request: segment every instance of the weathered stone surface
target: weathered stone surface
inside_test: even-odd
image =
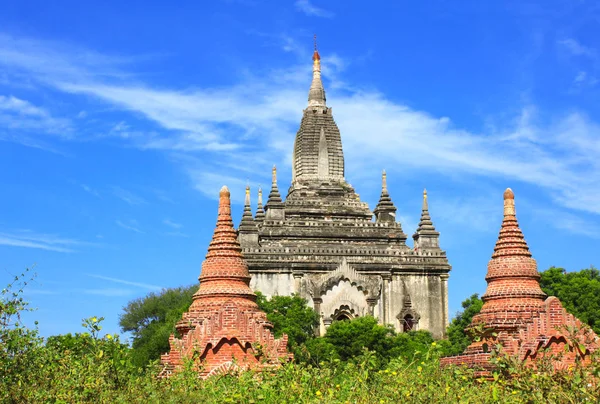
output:
[[[423,212],[422,225],[417,231],[416,242],[419,248],[413,249],[406,245],[407,237],[396,217],[396,209],[390,197],[384,175],[380,201],[373,213],[344,177],[344,160],[340,132],[333,118],[332,109],[326,105],[320,70],[320,55],[316,51],[313,60],[313,79],[309,92],[309,105],[304,111],[294,146],[292,183],[284,202],[279,194],[275,169],[264,220],[258,221],[258,243],[253,243],[244,228],[239,228],[239,238],[252,276],[251,287],[269,296],[297,293],[306,298],[321,315],[321,333],[333,320],[372,314],[382,323],[391,323],[400,331],[405,330],[406,316],[412,316],[412,328],[430,330],[436,338],[443,336],[448,322],[447,280],[450,267],[445,252],[439,248],[439,233],[435,232],[427,207]]]
[[[488,284],[486,292],[482,297],[484,304],[480,312],[475,316],[467,330],[481,329],[484,333],[481,339],[472,343],[462,355],[442,359],[442,365],[463,364],[481,369],[481,374],[486,375],[493,366],[489,363],[491,349],[500,343],[504,352],[532,364],[541,356],[550,355],[560,355],[560,359],[553,362],[555,369],[563,369],[574,363],[577,357],[588,360],[591,352],[599,348],[598,337],[573,316],[566,312],[559,300],[555,297],[546,297],[539,284],[540,275],[537,270],[537,265],[531,254],[517,221],[516,216],[513,191],[508,188],[504,194],[504,218],[492,258],[489,263],[486,278]]]
[[[224,186],[220,193],[219,210],[217,224],[199,279],[200,287],[193,297],[193,301],[189,309],[175,326],[181,338],[170,335],[170,351],[160,357],[164,367],[160,376],[167,377],[180,369],[185,358],[190,359],[197,353],[200,364],[199,376],[203,377],[232,368],[256,368],[279,366],[281,360],[290,359],[286,349],[287,335],[278,340],[273,337],[271,324],[264,313],[258,307],[255,293],[249,288],[250,276],[247,265],[241,254],[241,249],[231,217],[229,190]],[[260,344],[261,348],[256,350],[256,344]]]

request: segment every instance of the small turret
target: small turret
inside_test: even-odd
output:
[[[387,178],[385,169],[382,174],[382,189],[380,199],[374,211],[376,222],[385,222],[394,223],[396,218],[396,212],[397,210],[392,201],[387,188]]]
[[[423,250],[432,249],[439,250],[439,232],[436,231],[431,219],[428,208],[428,200],[427,191],[424,189],[423,196],[423,202],[421,218],[416,232],[413,236],[415,250],[419,252]]]
[[[255,221],[258,226],[261,226],[264,221],[265,217],[265,211],[263,207],[262,192],[262,190],[259,186],[258,193],[257,209],[255,217]]]
[[[258,244],[258,228],[253,217],[251,209],[250,196],[250,188],[248,185],[246,188],[244,210],[240,224],[238,228],[240,244],[241,242],[245,245],[248,243],[254,244]]]
[[[278,189],[277,180],[277,171],[275,165],[272,170],[272,185],[271,189],[267,203],[265,207],[267,220],[284,220],[285,216],[284,205],[280,193]]]

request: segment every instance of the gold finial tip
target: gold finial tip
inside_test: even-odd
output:
[[[246,187],[246,194],[249,194],[250,192],[250,187],[248,184]]]
[[[320,57],[317,46],[317,38],[316,33],[313,38],[314,42],[314,46],[313,61],[321,60],[320,59]]]
[[[511,199],[515,200],[514,199],[514,193],[511,188],[507,188],[504,193],[504,200]]]
[[[426,196],[427,196],[427,191],[424,187],[423,195]]]
[[[386,172],[385,168],[382,172],[382,175],[385,176],[386,176]]]

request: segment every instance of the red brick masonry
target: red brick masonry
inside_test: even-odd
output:
[[[557,297],[546,297],[539,285],[539,275],[536,262],[533,258],[516,219],[513,190],[507,189],[504,194],[504,218],[498,239],[486,274],[487,289],[482,298],[484,304],[480,313],[474,316],[471,324],[466,331],[482,331],[481,341],[475,341],[460,355],[441,359],[441,366],[453,364],[479,368],[485,372],[491,370],[492,366],[489,362],[491,349],[500,344],[504,353],[517,356],[521,360],[533,364],[536,359],[546,355],[555,355],[558,359],[553,362],[555,369],[563,369],[574,363],[577,357],[589,360],[590,355],[599,345],[598,337],[589,329],[582,330],[583,323],[566,311]]]
[[[193,301],[188,311],[176,325],[180,338],[170,335],[170,352],[162,355],[161,360],[164,366],[160,376],[167,377],[182,367],[184,358],[195,358],[199,360],[201,377],[205,378],[215,373],[228,370],[232,368],[253,369],[278,366],[282,360],[290,360],[292,355],[287,352],[287,334],[276,340],[272,333],[272,324],[266,319],[266,314],[258,308],[254,292],[249,288],[250,276],[247,265],[241,254],[241,249],[231,217],[230,193],[226,186],[220,190],[220,197],[217,224],[207,255],[202,267],[199,290],[194,294]]]

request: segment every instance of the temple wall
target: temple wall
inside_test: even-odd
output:
[[[255,291],[259,291],[269,298],[275,295],[280,295],[287,296],[297,292],[294,286],[294,279],[291,273],[253,273],[251,275],[250,288]]]
[[[435,338],[443,338],[447,324],[446,314],[448,309],[445,308],[446,300],[443,295],[443,286],[445,286],[440,277],[436,275],[418,275],[394,275],[390,281],[389,305],[390,309],[387,318],[387,323],[393,324],[397,331],[402,332],[402,323],[397,317],[404,308],[405,287],[410,296],[412,304],[412,309],[420,315],[417,330],[427,330],[431,332]]]

